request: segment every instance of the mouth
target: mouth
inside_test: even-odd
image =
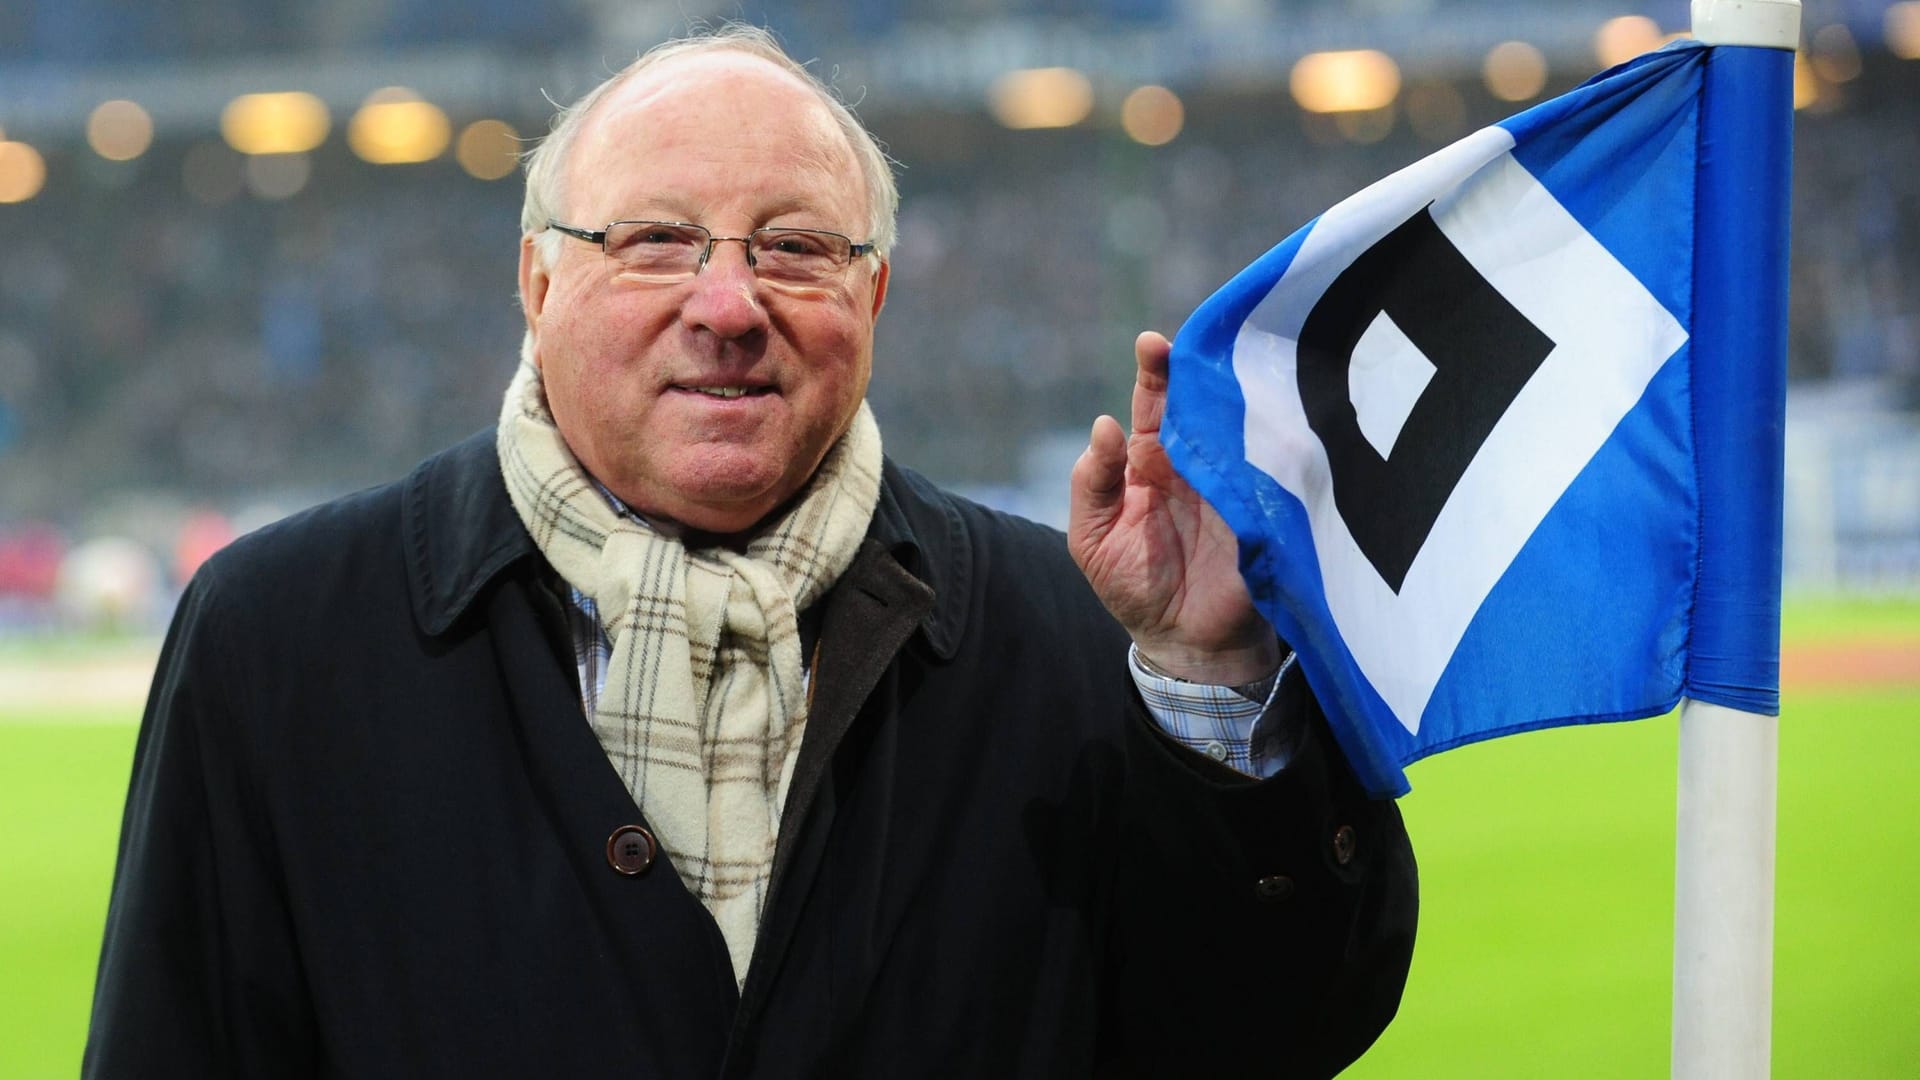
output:
[[[674,390],[725,400],[769,394],[775,391],[771,386],[675,385]]]

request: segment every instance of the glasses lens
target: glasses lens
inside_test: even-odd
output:
[[[691,276],[697,271],[708,242],[708,232],[699,226],[676,223],[642,222],[619,222],[608,226],[605,244],[606,253],[632,272],[659,277]]]
[[[756,230],[750,238],[756,273],[763,278],[794,282],[812,282],[830,277],[849,263],[851,242],[847,237],[831,232],[785,228]]]

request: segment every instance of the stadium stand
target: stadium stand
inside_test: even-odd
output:
[[[445,153],[422,164],[379,166],[357,158],[342,136],[360,96],[402,82],[445,109],[454,129],[494,116],[530,136],[546,121],[545,90],[562,100],[697,4],[469,4],[456,22],[423,0],[357,0],[320,5],[214,0],[173,10],[88,0],[0,4],[0,133],[32,143],[45,164],[44,186],[0,213],[0,552],[45,562],[48,540],[120,531],[166,553],[196,507],[247,520],[398,474],[420,456],[490,422],[517,352],[520,323],[513,292],[519,179],[477,180]],[[1478,61],[1502,24],[1536,27],[1551,70],[1542,98],[1591,74],[1594,18],[1582,5],[1447,4],[1449,31],[1396,54],[1407,80],[1398,106],[1369,125],[1343,127],[1293,104],[1279,60],[1345,31],[1356,41],[1413,39],[1395,28],[1437,22],[1440,5],[1403,2],[1283,4],[1117,0],[1089,6],[1059,0],[875,3],[761,3],[720,9],[772,25],[805,53],[848,58],[838,80],[900,163],[903,204],[891,299],[879,332],[873,398],[891,453],[927,472],[1047,516],[1060,480],[1035,462],[1056,460],[1096,413],[1123,408],[1136,329],[1171,329],[1226,277],[1330,203],[1457,136],[1525,105],[1496,99],[1482,83]],[[1797,125],[1791,366],[1796,386],[1872,386],[1865,398],[1907,432],[1920,399],[1920,140],[1920,61],[1895,58],[1856,8],[1849,68],[1830,63]],[[333,108],[333,134],[297,161],[252,163],[221,140],[218,112],[236,78],[265,69],[308,84]],[[984,87],[1012,62],[1044,63],[1090,57],[1096,105],[1087,120],[1062,130],[1007,130],[986,110]],[[147,90],[153,144],[131,161],[106,161],[86,141],[88,109]],[[1181,95],[1186,126],[1164,147],[1129,140],[1116,117],[1124,91],[1157,78]],[[44,582],[39,564],[0,572],[18,622],[26,582]],[[1920,443],[1890,467],[1920,490]],[[1919,507],[1890,526],[1895,536],[1920,536]],[[1260,29],[1229,50],[1234,13]],[[952,55],[941,72],[901,58]],[[1024,40],[1009,62],[989,45]]]

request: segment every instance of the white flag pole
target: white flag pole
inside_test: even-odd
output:
[[[1679,755],[1671,1076],[1676,1080],[1750,1080],[1769,1076],[1774,895],[1777,719],[1688,700],[1682,704]]]
[[[1770,1075],[1778,718],[1687,700],[1681,708],[1677,820],[1672,1068],[1674,1080],[1752,1080]],[[1792,50],[1799,44],[1800,0],[1692,0],[1693,35],[1704,44],[1748,46]]]

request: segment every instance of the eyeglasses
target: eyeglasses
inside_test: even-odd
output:
[[[790,284],[816,284],[844,271],[855,257],[867,255],[876,249],[873,243],[856,243],[847,236],[824,230],[776,227],[756,229],[744,237],[714,236],[707,228],[690,223],[646,221],[617,221],[596,232],[549,220],[548,227],[569,236],[600,246],[606,255],[621,264],[625,272],[650,281],[675,282],[692,278],[706,265],[717,243],[738,241],[745,246],[748,264],[761,279]]]

